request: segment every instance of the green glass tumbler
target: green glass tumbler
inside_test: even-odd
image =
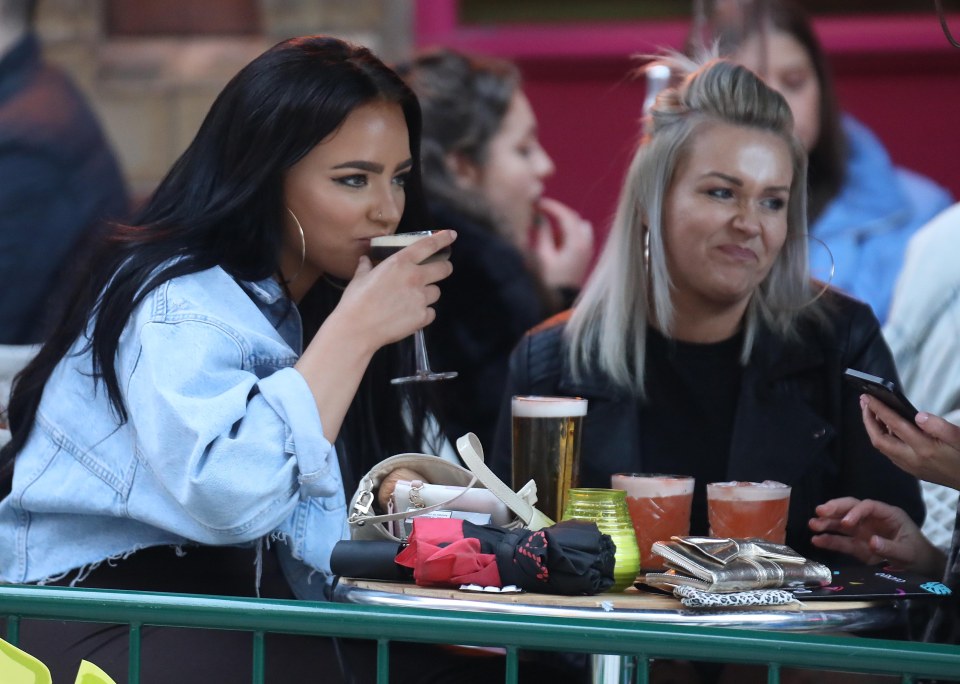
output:
[[[633,525],[626,502],[626,492],[622,490],[595,488],[574,488],[569,491],[562,519],[566,520],[575,519],[595,522],[602,533],[608,534],[616,545],[614,575],[614,584],[609,592],[620,592],[631,586],[635,581],[640,565],[640,554]]]

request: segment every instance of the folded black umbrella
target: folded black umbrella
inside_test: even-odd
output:
[[[413,531],[407,545],[397,553],[396,544],[380,542],[342,541],[337,544],[332,561],[334,574],[375,579],[401,579],[402,571],[411,572],[417,584],[428,586],[458,586],[465,584],[500,586],[514,585],[531,592],[573,595],[599,594],[613,586],[615,545],[609,536],[601,533],[594,523],[583,521],[565,521],[541,530],[507,529],[490,525],[477,525],[457,519],[414,518]]]
[[[396,563],[396,557],[406,545],[393,541],[353,540],[341,540],[335,546],[331,555],[331,568],[334,575],[359,578],[398,581],[407,581],[413,579],[412,570]]]
[[[487,542],[496,545],[497,566],[504,584],[513,584],[531,592],[571,595],[589,595],[601,593],[613,586],[616,546],[609,535],[601,533],[594,522],[570,520],[558,523],[538,531],[512,530],[503,535],[501,539]],[[487,534],[491,533],[491,526],[479,526],[464,523],[465,533],[468,525],[472,528],[484,528]],[[493,537],[499,536],[500,528],[493,528]],[[468,532],[472,535],[477,533],[475,529]]]

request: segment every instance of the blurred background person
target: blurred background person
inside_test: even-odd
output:
[[[456,229],[459,239],[451,257],[455,273],[444,283],[444,295],[437,307],[437,317],[426,338],[434,368],[458,371],[459,377],[438,389],[448,400],[438,402],[443,430],[451,442],[471,430],[486,444],[491,444],[511,350],[527,329],[573,303],[593,255],[593,227],[568,206],[544,196],[544,182],[554,171],[553,162],[538,140],[536,117],[524,92],[519,71],[509,62],[441,49],[423,53],[398,67],[398,71],[417,94],[423,111],[423,163],[424,185],[433,227]]]
[[[84,262],[80,246],[105,220],[124,218],[128,210],[128,198],[121,170],[90,107],[78,89],[63,72],[44,61],[39,40],[33,29],[36,0],[0,0],[0,345],[21,345],[42,342],[66,295],[66,275]]]
[[[960,250],[960,204],[955,204],[918,231],[909,242],[902,270],[895,289],[889,316],[883,331],[893,353],[905,393],[916,406],[926,412],[942,416],[953,423],[960,423],[960,354],[957,349],[960,338],[960,271],[956,264],[956,256]],[[952,541],[959,493],[956,488],[925,480],[922,484],[928,515],[923,527],[923,534],[940,549],[947,549]]]
[[[949,192],[926,177],[894,164],[880,140],[864,125],[841,110],[825,54],[804,8],[790,0],[721,0],[715,4],[718,17],[716,25],[723,52],[758,73],[787,99],[795,117],[796,133],[809,154],[809,232],[814,239],[809,252],[813,274],[825,279],[835,262],[833,285],[870,305],[882,323],[886,319],[894,284],[901,268],[906,244],[915,231],[952,202]],[[821,240],[831,253],[814,243]]]
[[[872,446],[863,430],[855,394],[842,381],[842,370],[851,366],[886,377],[897,376],[892,359],[870,307],[809,278],[806,254],[806,158],[785,99],[748,70],[723,60],[708,64],[659,95],[651,110],[648,129],[626,176],[610,236],[576,306],[525,337],[511,357],[510,374],[491,462],[500,478],[511,478],[510,394],[582,396],[590,402],[582,427],[580,487],[609,487],[611,475],[620,472],[671,472],[696,477],[690,532],[707,534],[706,483],[775,480],[791,486],[786,542],[804,555],[823,556],[811,543],[807,522],[820,502],[846,494],[888,500],[904,508],[918,524],[924,517],[918,482],[892,465]],[[678,59],[669,64],[678,77],[694,68]]]
[[[44,62],[39,41],[33,29],[36,0],[0,0],[0,447],[9,440],[6,411],[12,380],[36,352],[35,345],[44,339],[67,295],[68,274],[85,262],[81,246],[104,220],[124,217],[129,205],[122,173],[90,107],[66,74]]]

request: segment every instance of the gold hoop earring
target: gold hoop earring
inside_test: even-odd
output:
[[[298,219],[294,213],[287,207],[288,212],[293,219],[300,235],[301,243],[301,261],[299,266],[293,276],[285,281],[288,284],[294,282],[301,272],[305,262],[305,255],[306,249],[304,232]]]

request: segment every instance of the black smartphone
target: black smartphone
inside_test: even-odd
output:
[[[877,398],[904,418],[912,423],[918,411],[895,384],[891,381],[853,369],[848,368],[844,372],[844,378],[855,386],[861,394],[868,394]]]

